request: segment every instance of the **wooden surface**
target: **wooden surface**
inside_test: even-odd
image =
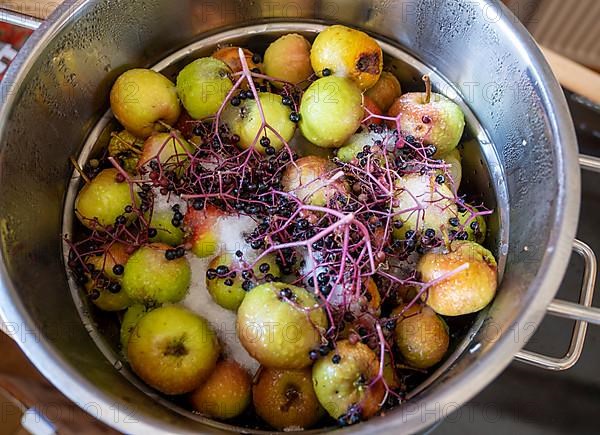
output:
[[[18,412],[19,408],[27,409],[33,407],[39,410],[55,425],[60,435],[71,435],[82,434],[117,435],[118,433],[109,428],[83,411],[58,391],[37,371],[20,350],[14,341],[4,334],[0,332],[0,349],[2,353],[0,360],[0,435],[22,435],[26,433],[18,425],[20,417]]]

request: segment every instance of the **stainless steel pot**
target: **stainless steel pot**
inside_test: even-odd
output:
[[[61,252],[61,221],[66,190],[71,174],[67,158],[78,153],[90,132],[107,109],[108,93],[115,76],[129,67],[151,65],[181,47],[225,29],[270,22],[343,23],[362,28],[403,49],[454,84],[487,133],[499,164],[491,169],[506,192],[506,240],[500,240],[499,253],[507,262],[498,296],[458,355],[408,402],[384,416],[345,430],[349,432],[414,433],[457,409],[497,376],[520,350],[542,319],[562,279],[573,245],[580,201],[576,140],[563,93],[536,45],[516,19],[498,1],[427,0],[415,1],[299,0],[291,1],[191,0],[175,2],[156,0],[68,0],[33,35],[9,71],[1,87],[0,130],[0,233],[2,240],[0,275],[0,311],[4,329],[11,334],[44,375],[77,404],[103,421],[126,433],[164,433],[219,432],[233,428],[178,413],[140,390],[120,373],[122,366],[110,364],[90,337],[93,326],[82,322],[69,292]],[[586,324],[579,324],[568,361],[553,361],[521,352],[520,357],[560,369],[572,364],[580,350]],[[588,258],[584,304],[589,306],[595,272],[592,252],[579,242],[575,247]],[[573,312],[573,305],[553,303],[555,313]],[[597,320],[598,314],[591,312],[587,320]]]

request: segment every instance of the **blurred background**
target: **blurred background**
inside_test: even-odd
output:
[[[593,415],[600,410],[600,327],[590,327],[583,356],[575,367],[565,372],[549,372],[515,362],[492,384],[468,404],[457,411],[449,410],[446,419],[428,431],[435,434],[500,434],[511,433],[538,434],[597,434],[600,429]],[[506,4],[529,30],[541,46],[565,90],[577,130],[581,153],[600,156],[600,35],[600,0],[504,0]],[[11,339],[0,333],[0,435],[27,434],[74,434],[115,433],[81,411],[51,386],[28,361]],[[597,229],[600,212],[600,174],[583,171],[583,197],[578,237],[600,253],[600,234]],[[528,349],[556,356],[562,356],[568,347],[574,322],[548,317],[528,345]],[[0,24],[0,79],[32,31],[14,25]],[[18,11],[21,15],[45,19],[61,1],[0,0],[0,21],[4,10]],[[559,293],[560,298],[577,301],[584,266],[575,255]],[[457,0],[438,0],[441,6],[448,6]],[[600,296],[594,305],[600,306]]]

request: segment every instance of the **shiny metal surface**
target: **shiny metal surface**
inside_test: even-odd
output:
[[[586,155],[580,155],[579,157],[579,161],[580,165],[583,169],[595,172],[600,173],[600,158],[592,156]]]
[[[575,365],[581,356],[585,342],[588,323],[600,324],[600,310],[591,308],[595,290],[597,271],[597,260],[594,252],[589,246],[579,240],[575,240],[573,250],[583,258],[585,263],[583,281],[579,304],[556,299],[548,307],[549,314],[560,317],[569,318],[577,321],[573,331],[568,351],[563,357],[557,358],[525,350],[518,352],[515,357],[518,360],[545,369],[557,371],[567,370]]]
[[[39,28],[42,23],[42,21],[36,18],[32,17],[16,12],[7,10],[0,7],[0,22],[2,22],[26,28],[31,30],[35,30]]]
[[[562,92],[535,43],[500,3],[492,0],[465,2],[459,0],[387,1],[324,0],[280,1],[189,1],[176,5],[158,0],[71,0],[62,5],[29,41],[11,67],[0,89],[3,103],[0,112],[0,234],[2,238],[2,263],[0,267],[0,312],[6,326],[41,371],[75,402],[107,423],[127,433],[217,433],[229,428],[225,425],[194,421],[166,408],[134,386],[101,353],[81,321],[70,294],[61,259],[61,225],[63,202],[69,177],[68,156],[78,153],[90,132],[107,108],[107,94],[116,76],[129,67],[151,65],[189,43],[219,31],[262,22],[293,21],[340,22],[360,27],[412,54],[456,86],[443,92],[458,91],[488,134],[501,166],[490,169],[503,175],[497,181],[508,188],[510,229],[509,242],[499,247],[506,256],[506,270],[499,294],[465,350],[443,374],[407,403],[381,417],[345,430],[349,432],[411,433],[422,429],[468,400],[507,365],[538,324],[555,293],[567,263],[577,223],[580,187],[574,131]]]

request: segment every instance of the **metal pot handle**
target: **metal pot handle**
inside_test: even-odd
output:
[[[556,299],[548,306],[547,310],[550,315],[569,319],[576,320],[568,351],[563,357],[559,358],[544,355],[539,353],[523,350],[516,354],[515,359],[542,368],[555,371],[560,371],[568,369],[574,366],[582,355],[588,323],[600,325],[600,309],[592,307],[597,273],[597,262],[595,254],[591,248],[581,241],[575,239],[573,248],[575,252],[583,257],[585,263],[582,290],[580,294],[579,303],[575,303]],[[600,159],[592,156],[580,155],[579,162],[582,169],[594,172],[600,173]]]
[[[42,24],[43,20],[18,12],[6,9],[3,9],[0,5],[0,22],[6,23],[25,28],[32,30],[35,30]]]
[[[573,248],[575,252],[582,256],[585,262],[583,284],[578,304],[562,300],[556,299],[548,306],[548,313],[554,316],[576,320],[568,351],[563,357],[557,358],[525,350],[521,351],[514,356],[518,360],[542,368],[555,371],[561,371],[573,367],[579,359],[583,350],[588,323],[600,325],[600,309],[591,307],[595,289],[597,269],[597,260],[593,251],[587,244],[575,239]]]

